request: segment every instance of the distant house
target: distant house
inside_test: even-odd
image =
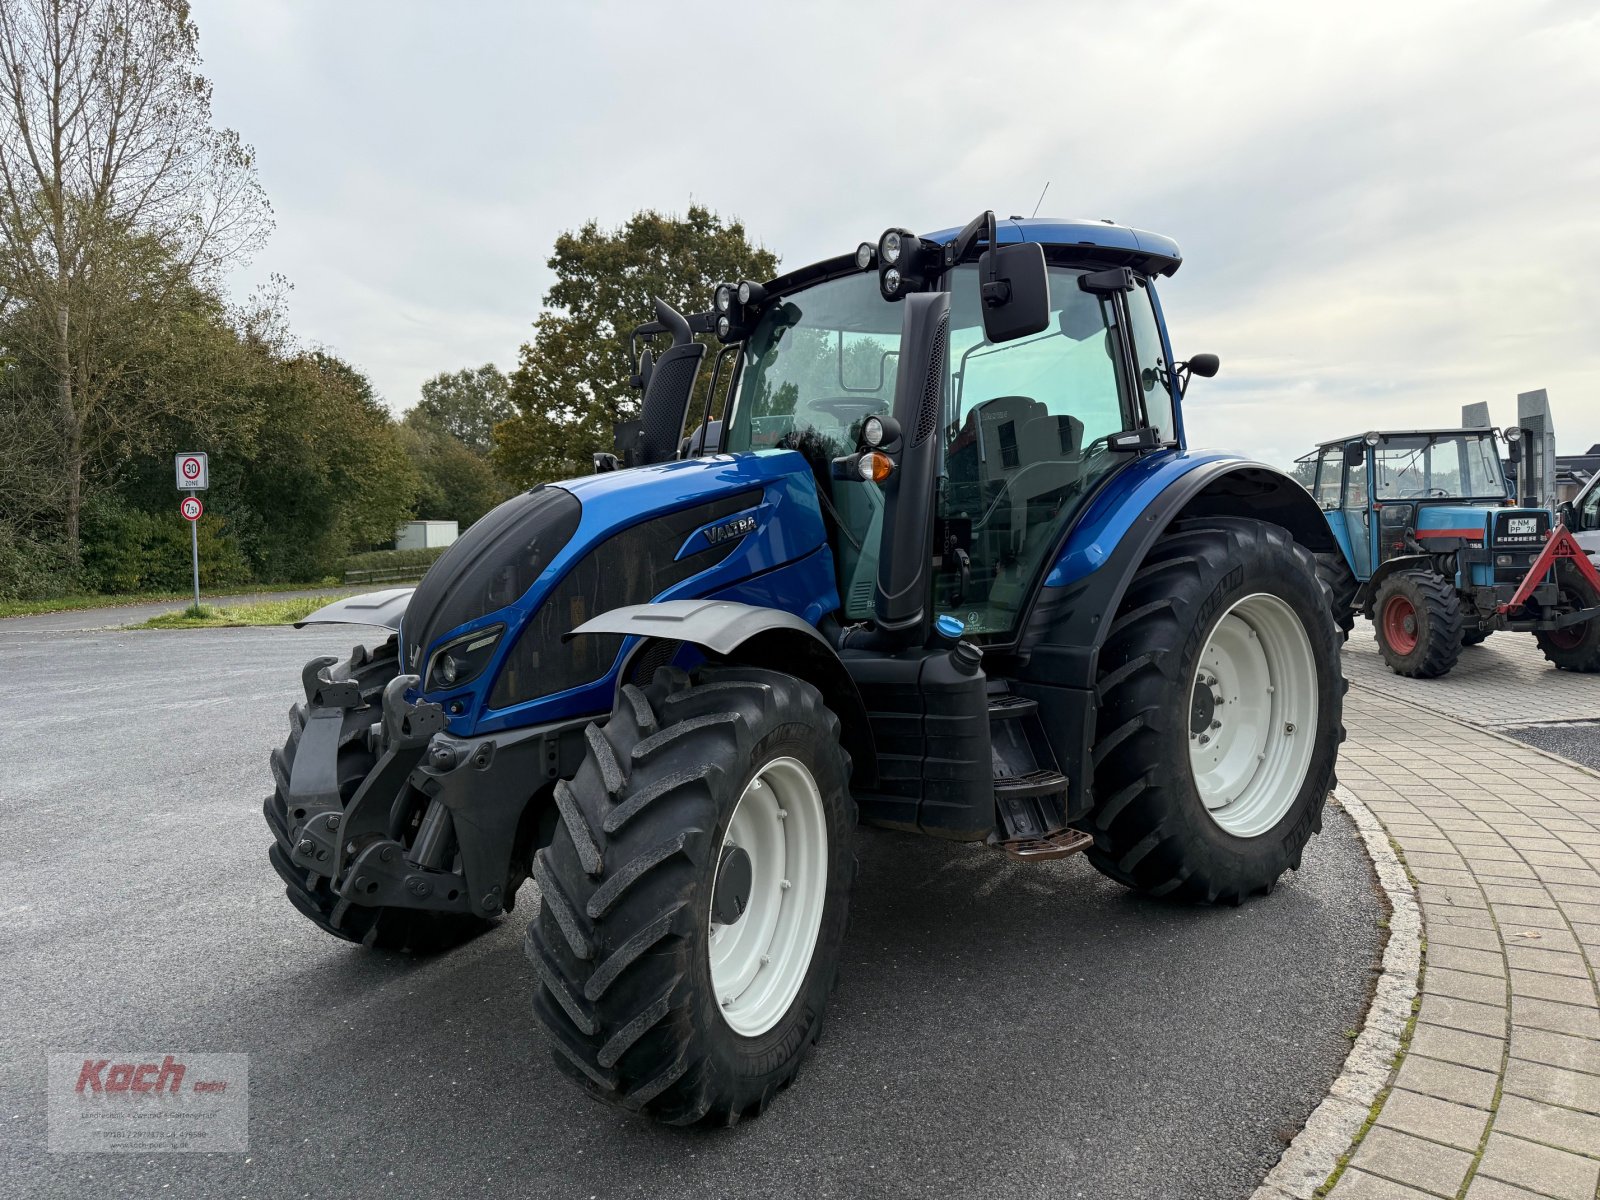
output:
[[[1556,484],[1559,503],[1572,499],[1595,474],[1600,473],[1600,443],[1596,443],[1586,453],[1575,455],[1558,455]]]
[[[401,550],[437,548],[447,547],[455,542],[459,535],[459,523],[455,520],[413,520],[402,526],[396,533],[395,548]]]

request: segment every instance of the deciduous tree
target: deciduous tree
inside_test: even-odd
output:
[[[47,407],[58,436],[66,555],[76,565],[86,469],[98,448],[152,413],[126,407],[128,374],[193,295],[254,247],[270,228],[270,209],[255,179],[251,152],[234,133],[212,123],[210,85],[199,73],[198,33],[184,0],[5,0],[0,5],[0,302],[27,315],[11,323],[11,353],[42,368],[51,385],[33,400]]]
[[[558,238],[548,264],[557,277],[544,298],[546,308],[535,321],[533,339],[521,348],[519,365],[510,378],[510,396],[517,414],[495,427],[493,458],[503,477],[522,485],[574,476],[592,469],[592,452],[612,448],[614,425],[637,414],[639,393],[627,384],[634,367],[628,356],[628,335],[634,327],[652,319],[651,296],[658,296],[685,313],[708,309],[717,282],[767,279],[776,272],[777,258],[763,247],[752,245],[741,222],[723,220],[707,208],[694,204],[682,218],[648,210],[637,213],[619,229],[603,230],[595,220]],[[703,371],[700,386],[703,397],[709,371]]]

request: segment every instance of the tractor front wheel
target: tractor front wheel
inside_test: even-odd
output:
[[[1535,638],[1546,659],[1559,669],[1585,673],[1600,672],[1600,619],[1592,619],[1584,622],[1547,631],[1536,631]],[[1600,605],[1600,595],[1575,567],[1566,562],[1558,562],[1556,575],[1562,604],[1579,609]]]
[[[1096,841],[1088,856],[1100,871],[1132,888],[1172,898],[1237,904],[1250,893],[1270,891],[1284,871],[1299,868],[1304,845],[1319,828],[1341,740],[1344,685],[1327,587],[1319,578],[1314,557],[1279,526],[1252,520],[1217,517],[1181,523],[1159,540],[1131,581],[1100,655],[1093,808],[1086,822]]]
[[[1455,665],[1463,644],[1464,623],[1458,595],[1447,579],[1427,571],[1401,571],[1387,577],[1379,587],[1374,600],[1373,614],[1379,651],[1392,672],[1409,678],[1435,678],[1447,674]]]
[[[682,671],[662,669],[648,688],[624,687],[609,721],[587,727],[587,756],[574,778],[555,787],[559,821],[552,843],[537,853],[533,869],[543,904],[525,947],[540,981],[534,1011],[549,1033],[557,1065],[598,1098],[673,1124],[729,1124],[761,1113],[777,1091],[790,1083],[819,1032],[836,971],[855,866],[851,840],[857,813],[847,788],[849,762],[839,743],[839,722],[813,686],[786,674],[751,668],[704,668],[692,682]]]

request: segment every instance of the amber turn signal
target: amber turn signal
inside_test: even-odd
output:
[[[858,471],[861,478],[866,481],[880,483],[887,479],[893,468],[893,463],[889,456],[879,451],[871,451],[861,456],[858,463]]]

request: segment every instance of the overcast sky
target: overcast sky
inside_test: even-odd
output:
[[[550,280],[544,263],[556,235],[593,217],[613,225],[643,206],[681,212],[692,199],[739,219],[789,267],[847,250],[891,224],[929,230],[962,223],[982,209],[1028,213],[1049,180],[1041,215],[1107,217],[1176,237],[1187,261],[1162,291],[1177,354],[1217,352],[1223,372],[1190,392],[1190,440],[1288,462],[1317,440],[1369,428],[1457,423],[1462,402],[1487,400],[1497,424],[1513,420],[1517,391],[1548,387],[1563,454],[1600,442],[1600,7],[1593,0],[1294,3],[949,3],[527,4],[196,0],[195,10],[218,119],[253,144],[278,228],[235,286],[241,294],[274,271],[290,278],[293,330],[360,365],[396,411],[410,406],[430,374],[489,361],[511,370]]]

